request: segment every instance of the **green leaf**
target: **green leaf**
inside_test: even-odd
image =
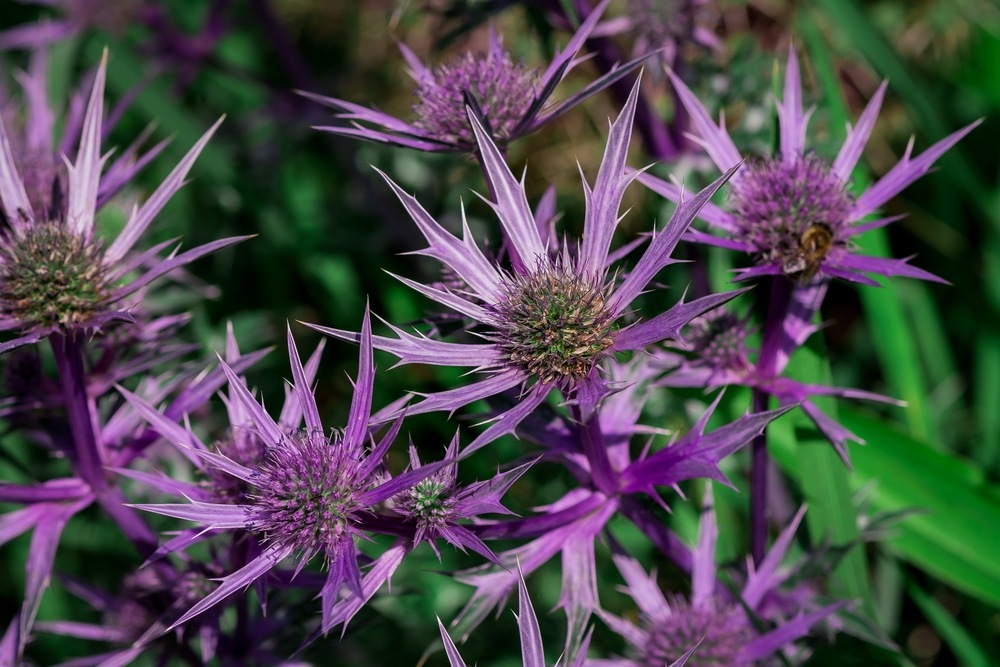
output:
[[[876,510],[890,512],[911,509],[920,510],[903,518],[887,536],[884,544],[898,555],[969,595],[1000,608],[1000,542],[996,538],[996,530],[1000,523],[1000,490],[996,485],[986,482],[981,469],[956,456],[939,451],[878,419],[850,409],[842,409],[841,423],[867,441],[868,445],[851,447],[851,458],[857,473],[852,480],[855,488],[867,487],[870,492],[868,499]]]
[[[988,667],[992,664],[988,655],[967,630],[938,602],[915,584],[911,583],[907,588],[907,592],[958,658],[959,663],[967,667]]]

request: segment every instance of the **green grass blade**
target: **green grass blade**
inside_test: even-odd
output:
[[[910,583],[907,587],[907,592],[951,649],[957,658],[960,664],[966,667],[988,667],[992,664],[988,655],[972,636],[943,606],[914,583]]]
[[[876,511],[885,512],[917,510],[899,521],[887,535],[884,544],[900,557],[916,565],[955,588],[992,605],[1000,607],[1000,542],[995,537],[1000,521],[1000,487],[986,481],[980,468],[959,457],[939,451],[876,418],[845,407],[840,414],[841,423],[868,442],[868,446],[851,448],[851,457],[857,473],[852,480],[855,487],[872,486],[868,499]]]
[[[833,574],[833,592],[846,598],[860,600],[860,610],[871,618],[875,617],[874,595],[869,580],[865,553],[858,541],[857,511],[850,486],[850,474],[830,444],[808,421],[794,431],[798,445],[795,451],[796,466],[792,474],[797,477],[803,494],[809,506],[806,517],[810,535],[815,544],[827,540],[836,545],[856,544],[845,556]],[[814,336],[807,344],[796,353],[788,367],[788,374],[796,379],[823,384],[830,384],[830,372],[820,336]],[[817,396],[816,405],[833,419],[837,418],[835,401]]]

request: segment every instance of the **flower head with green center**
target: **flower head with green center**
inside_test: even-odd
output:
[[[501,286],[501,297],[493,307],[497,317],[497,331],[489,336],[495,341],[507,363],[521,368],[544,383],[567,385],[587,377],[608,348],[614,343],[613,333],[616,329],[613,315],[606,306],[610,286],[600,284],[599,280],[578,276],[571,265],[541,260],[533,273],[506,276]]]
[[[436,473],[445,463],[434,463],[387,480],[383,472],[384,458],[402,423],[398,419],[378,443],[369,447],[374,370],[367,312],[362,331],[359,373],[345,430],[326,433],[310,385],[315,370],[303,367],[289,329],[288,341],[293,381],[292,393],[280,420],[272,419],[228,364],[221,362],[233,393],[248,418],[235,427],[250,428],[267,452],[258,466],[250,469],[225,456],[200,447],[194,453],[215,467],[245,483],[249,490],[242,499],[226,501],[216,496],[209,502],[138,505],[140,509],[200,523],[210,529],[245,530],[260,536],[263,546],[259,554],[237,571],[223,578],[218,588],[187,610],[170,628],[176,627],[198,616],[265,575],[287,557],[298,557],[297,574],[313,556],[321,556],[329,570],[321,594],[324,623],[329,622],[343,584],[359,599],[367,600],[363,593],[355,539],[365,533],[378,505]],[[160,430],[172,432],[168,423],[143,411]]]
[[[880,86],[832,161],[806,149],[806,130],[811,111],[803,111],[801,79],[794,49],[789,51],[783,99],[777,102],[780,142],[779,153],[753,162],[734,179],[729,190],[729,210],[711,203],[702,208],[700,216],[711,227],[725,234],[726,238],[692,230],[689,239],[744,252],[755,258],[756,266],[739,271],[742,279],[763,275],[783,275],[804,285],[816,277],[839,278],[866,284],[877,285],[866,273],[941,281],[935,276],[910,265],[907,260],[857,255],[851,239],[865,231],[894,222],[898,217],[865,220],[892,198],[930,170],[935,161],[980,123],[976,121],[936,143],[917,157],[912,157],[912,139],[901,159],[884,176],[860,194],[850,192],[851,175],[874,128],[886,89],[886,82]],[[702,145],[715,165],[723,172],[741,161],[741,154],[722,123],[716,124],[696,97],[676,75],[670,75],[680,101],[689,114],[694,132],[692,139]],[[638,180],[668,199],[679,201],[681,187],[644,173]]]
[[[534,462],[530,462],[498,474],[491,479],[462,486],[457,484],[457,463],[450,463],[432,475],[421,480],[393,498],[393,510],[402,516],[405,522],[416,526],[413,543],[427,542],[440,559],[436,540],[440,538],[462,550],[471,549],[493,562],[500,564],[493,552],[476,534],[460,521],[473,519],[486,514],[511,514],[499,501],[513,483],[523,475]],[[446,451],[445,461],[457,461],[459,440],[457,432]],[[416,450],[411,444],[410,451],[411,470],[420,470],[421,464]]]
[[[185,176],[217,127],[218,122],[204,135],[143,205],[135,208],[118,237],[105,246],[95,228],[96,212],[102,196],[102,171],[108,156],[101,153],[106,54],[99,67],[83,120],[75,162],[66,161],[68,190],[64,203],[60,195],[59,178],[46,171],[43,180],[52,179],[52,197],[46,198],[36,182],[41,177],[33,161],[20,161],[28,178],[22,179],[4,123],[0,119],[0,331],[17,331],[16,337],[0,344],[0,352],[34,342],[56,331],[67,333],[93,331],[114,319],[130,319],[131,300],[153,280],[196,259],[242,239],[232,237],[161,259],[156,257],[173,242],[163,243],[139,254],[133,253],[134,244],[173,194],[183,185]],[[34,108],[39,107],[37,80],[28,87]],[[104,196],[109,183],[121,184],[121,172],[104,181]]]
[[[643,254],[624,278],[612,267],[617,255],[610,248],[624,191],[634,177],[624,172],[639,87],[638,80],[621,114],[613,124],[594,188],[583,183],[587,207],[583,235],[576,253],[569,252],[570,242],[565,240],[559,253],[552,253],[527,202],[524,186],[505,164],[499,150],[471,108],[468,113],[495,201],[490,202],[508,240],[510,266],[501,267],[487,259],[465,226],[461,240],[450,234],[394,182],[385,178],[431,246],[420,252],[439,260],[467,286],[455,291],[443,285],[431,286],[400,278],[410,287],[477,323],[474,332],[488,341],[484,344],[452,343],[414,335],[393,327],[396,338],[374,336],[374,345],[399,357],[402,363],[420,362],[446,366],[467,366],[489,375],[470,386],[432,394],[407,408],[407,414],[449,410],[519,387],[523,390],[520,403],[503,414],[465,449],[467,453],[511,431],[556,388],[585,414],[591,414],[600,399],[610,392],[602,377],[600,361],[614,353],[633,351],[675,336],[680,328],[693,318],[736,296],[736,291],[679,304],[644,321],[625,326],[622,322],[631,304],[671,260],[670,254],[700,209],[732,174],[727,174],[701,192],[686,200],[662,229],[658,230]],[[312,325],[319,331],[347,340],[357,340],[357,333]]]
[[[466,114],[466,104],[476,105],[481,113],[488,134],[495,143],[502,146],[519,137],[529,134],[636,69],[643,57],[614,68],[562,102],[549,107],[549,102],[558,84],[581,59],[577,55],[595,27],[608,1],[603,0],[544,71],[535,70],[514,59],[504,48],[498,33],[491,30],[488,50],[480,53],[467,52],[436,68],[428,68],[404,44],[399,46],[417,85],[416,98],[413,108],[417,119],[407,122],[380,111],[343,100],[305,93],[309,97],[338,111],[338,118],[351,122],[352,126],[322,127],[318,129],[345,136],[432,152],[464,152],[476,149],[477,140]]]

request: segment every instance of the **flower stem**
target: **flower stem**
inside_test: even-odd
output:
[[[763,378],[772,377],[777,370],[780,352],[786,347],[785,323],[795,287],[790,280],[780,276],[772,279],[771,291],[757,366],[759,376]],[[755,564],[759,564],[763,558],[767,547],[768,527],[767,496],[769,458],[767,450],[767,437],[765,432],[755,438],[751,444],[750,516],[751,530],[751,554]],[[769,393],[756,387],[752,396],[752,409],[756,413],[768,410]]]
[[[104,470],[105,460],[97,438],[92,404],[88,396],[83,359],[83,348],[79,336],[56,333],[49,338],[53,351],[63,392],[63,396],[73,442],[77,472],[84,481],[96,492],[100,493],[107,485]]]
[[[95,405],[88,395],[85,370],[82,335],[52,334],[50,339],[63,392],[63,396],[71,433],[77,474],[85,481],[96,494],[99,502],[144,558],[155,552],[157,544],[156,535],[133,509],[124,506],[124,499],[118,489],[109,486],[105,472],[106,458],[98,437]]]
[[[590,467],[591,477],[595,488],[605,494],[614,495],[617,491],[618,479],[609,459],[604,438],[596,411],[585,418],[579,405],[573,405],[571,409],[571,415],[576,423],[579,440]]]

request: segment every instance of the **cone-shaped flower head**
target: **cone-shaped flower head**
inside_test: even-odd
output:
[[[622,113],[613,125],[594,189],[583,183],[587,206],[583,237],[574,253],[567,242],[555,252],[542,239],[537,222],[529,207],[523,184],[516,179],[474,112],[468,113],[496,202],[490,202],[509,241],[510,267],[501,267],[489,261],[471,238],[467,224],[461,239],[452,236],[394,182],[387,180],[431,246],[420,252],[440,260],[466,284],[464,291],[428,286],[401,278],[410,287],[480,324],[477,332],[488,341],[484,344],[451,343],[415,336],[393,327],[398,338],[374,337],[374,345],[399,357],[402,363],[420,362],[449,366],[468,366],[484,371],[489,377],[470,386],[431,395],[406,409],[410,413],[450,410],[520,386],[525,389],[521,403],[505,413],[465,450],[470,451],[511,430],[556,387],[588,413],[608,391],[598,367],[602,359],[614,353],[636,350],[673,336],[688,320],[737,295],[736,291],[683,303],[643,322],[626,326],[621,322],[631,303],[670,260],[670,254],[698,211],[731,175],[731,171],[701,192],[684,201],[623,280],[611,265],[616,255],[609,250],[619,219],[618,210],[625,189],[634,177],[623,172],[639,87],[637,81]],[[316,326],[319,331],[347,340],[357,340],[356,333]]]
[[[476,139],[466,113],[466,106],[470,104],[477,108],[493,141],[501,146],[516,138],[529,134],[592,95],[604,89],[639,66],[640,58],[613,69],[565,100],[551,107],[547,107],[557,85],[579,60],[577,55],[598,21],[609,0],[603,0],[578,29],[570,41],[544,71],[535,70],[514,59],[504,47],[498,34],[491,30],[488,50],[484,52],[466,52],[435,68],[427,68],[405,45],[399,44],[417,86],[413,108],[416,118],[411,124],[382,112],[342,100],[305,93],[310,98],[338,110],[338,118],[354,122],[354,127],[335,126],[316,128],[336,134],[427,151],[467,151],[476,149]]]
[[[118,237],[107,246],[95,231],[95,218],[101,191],[102,171],[108,156],[101,153],[105,74],[107,55],[99,67],[83,121],[80,143],[75,162],[66,161],[68,190],[64,204],[61,199],[58,177],[52,177],[53,196],[45,200],[36,184],[38,171],[27,164],[28,179],[22,181],[4,124],[0,119],[0,279],[0,331],[20,331],[19,337],[0,344],[0,352],[37,340],[51,332],[93,330],[114,319],[128,319],[129,298],[157,278],[204,255],[241,240],[237,238],[222,240],[161,259],[156,256],[173,242],[161,244],[133,257],[132,247],[170,197],[182,186],[186,175],[219,123],[204,135],[142,207],[135,208]]]
[[[750,667],[807,634],[811,627],[844,605],[840,603],[817,608],[798,609],[796,615],[767,630],[758,629],[753,618],[763,608],[765,595],[786,581],[786,576],[779,567],[804,513],[800,510],[789,527],[785,529],[760,565],[751,571],[737,600],[716,581],[715,548],[718,534],[709,486],[695,553],[690,598],[661,592],[657,584],[655,574],[647,574],[637,560],[620,552],[613,557],[627,584],[626,590],[639,606],[638,624],[604,612],[599,614],[613,630],[625,638],[630,650],[630,658],[604,662],[625,667],[660,667],[686,659],[687,666],[700,667],[731,666]]]
[[[733,181],[729,190],[729,211],[712,204],[703,208],[700,217],[729,238],[692,231],[691,239],[745,252],[755,259],[757,266],[741,271],[744,278],[760,275],[783,275],[804,284],[816,276],[835,277],[868,284],[877,284],[863,274],[899,275],[930,280],[940,279],[901,260],[863,256],[856,253],[852,238],[869,229],[891,223],[898,218],[863,221],[911,183],[928,172],[935,161],[979,123],[972,124],[944,138],[913,159],[911,141],[900,161],[883,177],[859,195],[850,190],[851,175],[876,122],[887,84],[882,83],[833,161],[806,149],[806,130],[811,111],[803,111],[801,82],[794,48],[789,51],[783,99],[778,102],[780,150],[774,155],[753,160]],[[723,123],[716,124],[696,97],[675,74],[669,74],[696,133],[692,138],[702,145],[716,166],[724,171],[741,160],[741,155]],[[641,182],[671,200],[678,201],[680,187],[649,175],[641,175]]]
[[[360,368],[346,428],[327,432],[321,423],[307,372],[302,365],[289,329],[288,340],[293,382],[292,396],[280,421],[273,420],[228,365],[222,362],[232,390],[251,421],[253,432],[265,444],[266,456],[255,469],[246,468],[224,455],[198,449],[199,457],[251,487],[241,502],[193,502],[189,504],[139,505],[140,509],[201,523],[209,528],[247,530],[261,536],[266,545],[258,556],[236,572],[222,579],[222,584],[174,623],[173,628],[200,614],[261,577],[288,556],[298,556],[298,572],[313,556],[322,556],[329,570],[321,595],[325,619],[329,616],[343,583],[361,597],[361,578],[354,540],[365,532],[364,520],[373,514],[377,505],[437,472],[444,464],[431,464],[387,480],[382,472],[383,458],[402,424],[398,419],[378,444],[368,448],[374,370],[367,312],[362,329]]]
[[[453,461],[432,475],[421,480],[404,490],[393,499],[393,510],[399,513],[406,522],[416,526],[413,545],[426,541],[440,558],[436,540],[441,538],[461,550],[471,549],[499,565],[496,556],[479,537],[460,521],[474,519],[486,514],[511,514],[499,501],[513,483],[525,473],[532,463],[523,464],[505,472],[501,472],[491,479],[462,486],[457,483],[458,433],[457,432],[446,451],[445,461]],[[422,467],[416,450],[411,443],[410,452],[411,470],[418,470]]]

